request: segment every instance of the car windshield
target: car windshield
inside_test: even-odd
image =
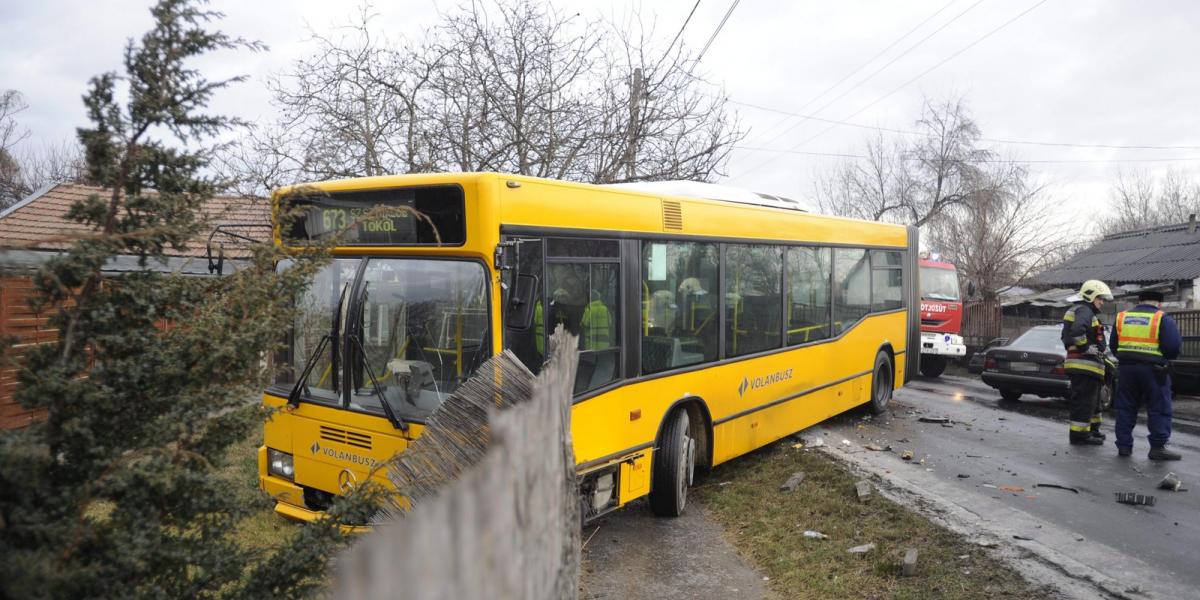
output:
[[[277,359],[281,369],[276,385],[290,389],[312,361],[298,399],[384,415],[380,395],[388,401],[393,413],[401,419],[424,418],[489,356],[489,321],[486,271],[481,263],[467,261],[401,258],[336,259],[315,275],[312,286],[297,301],[298,312],[285,350]],[[344,399],[342,390],[348,377],[350,397]],[[321,348],[321,339],[328,337],[331,341]]]
[[[1060,331],[1056,328],[1034,328],[1029,330],[1016,339],[1010,346],[1033,349],[1046,350],[1061,350],[1062,346]]]
[[[956,270],[931,267],[921,267],[920,272],[920,278],[921,294],[923,299],[950,301],[957,301],[960,297]]]

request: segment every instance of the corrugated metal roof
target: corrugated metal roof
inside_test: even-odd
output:
[[[1090,279],[1099,279],[1111,284],[1188,280],[1200,278],[1200,231],[1188,233],[1188,223],[1110,235],[1061,264],[1042,272],[1027,280],[1029,284],[1074,286]]]

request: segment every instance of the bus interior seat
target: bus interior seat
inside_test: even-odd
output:
[[[577,394],[600,387],[616,379],[619,353],[619,349],[606,349],[608,350],[580,352],[574,388],[574,393]]]
[[[690,352],[684,351],[680,339],[672,337],[647,337],[643,338],[642,351],[642,362],[646,371],[661,371],[674,367],[697,363],[702,361],[704,356],[702,352]]]

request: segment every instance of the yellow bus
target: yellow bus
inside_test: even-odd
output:
[[[266,424],[259,459],[260,485],[276,499],[276,512],[294,519],[314,519],[338,495],[418,438],[430,413],[489,357],[509,348],[535,373],[543,366],[548,334],[559,324],[580,337],[571,424],[585,519],[597,517],[644,496],[656,515],[680,515],[696,468],[702,471],[859,405],[882,411],[896,388],[918,371],[917,233],[914,228],[810,214],[799,210],[493,173],[388,176],[324,182],[278,192],[275,198],[305,211],[280,238],[289,245],[320,239],[348,226],[330,264],[314,278],[280,357],[281,375],[262,397],[266,406],[280,409]],[[362,217],[380,205],[412,211],[379,218]]]

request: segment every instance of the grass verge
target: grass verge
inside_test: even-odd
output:
[[[795,448],[789,439],[717,467],[695,492],[715,519],[723,525],[729,539],[745,557],[749,557],[770,580],[770,588],[781,597],[801,599],[930,599],[1044,598],[1057,596],[1052,590],[1033,587],[1016,572],[988,555],[985,550],[876,493],[860,503],[854,490],[857,479],[834,460],[816,451]],[[900,564],[907,548],[916,548],[919,553],[916,575],[902,578]],[[807,474],[802,484],[792,493],[781,492],[779,486],[798,470]],[[873,542],[877,547],[863,556],[851,555],[846,549]],[[807,529],[827,534],[829,539],[808,539],[801,534]]]
[[[247,549],[268,552],[283,545],[295,530],[296,525],[277,515],[273,509],[273,503],[258,487],[257,451],[262,442],[261,431],[228,449],[228,462],[222,469],[222,475],[228,480],[230,493],[236,495],[241,503],[250,508],[250,514],[240,522],[232,533],[238,544]]]

